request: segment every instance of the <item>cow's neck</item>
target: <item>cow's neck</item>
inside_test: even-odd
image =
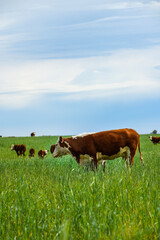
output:
[[[67,142],[69,146],[69,151],[70,151],[72,156],[73,156],[79,165],[80,162],[80,156],[78,152],[76,151],[74,151],[74,142],[76,142],[75,139],[71,138],[68,138],[64,140],[67,141]]]

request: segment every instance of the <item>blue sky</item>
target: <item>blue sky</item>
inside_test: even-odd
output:
[[[129,127],[134,129],[141,133],[149,133],[156,129],[160,133],[160,113],[159,109],[160,103],[160,1],[137,0],[133,1],[125,0],[73,0],[44,0],[27,1],[21,0],[1,0],[0,5],[0,135],[7,136],[28,136],[33,130],[37,135],[61,135],[76,134]]]

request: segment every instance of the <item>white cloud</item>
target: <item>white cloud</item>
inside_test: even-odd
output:
[[[0,92],[0,107],[24,107],[31,104],[32,100],[40,98],[43,94],[50,93],[62,93],[66,99],[72,98],[76,99],[92,97],[92,98],[101,97],[111,97],[115,98],[125,94],[133,94],[140,97],[157,93],[160,89],[160,80],[159,82],[160,71],[155,67],[160,64],[160,46],[143,50],[121,50],[112,52],[112,54],[108,56],[87,58],[75,59],[66,59],[35,61],[9,64],[1,63],[0,70],[1,73],[0,78],[0,83],[1,87]]]
[[[147,8],[156,7],[160,7],[160,2],[154,1],[116,1],[111,3],[109,0],[108,3],[98,4],[94,6],[95,9],[100,10],[109,9],[107,10],[116,9],[122,10],[122,9],[139,8]]]
[[[0,16],[0,30],[7,29],[5,28],[9,27],[15,23],[15,20],[13,19],[5,18],[2,16]]]
[[[88,21],[80,23],[64,25],[51,27],[51,29],[59,29],[74,28],[72,29],[77,28],[83,28],[83,29],[93,26],[95,27],[96,24],[99,24],[99,27],[101,23],[108,22],[117,22],[122,20],[126,20],[127,21],[140,19],[141,20],[145,18],[147,19],[148,18],[153,17],[152,15],[146,15],[142,14],[144,15],[132,16],[129,15],[125,16],[115,16],[99,18],[96,19],[91,21]],[[154,18],[155,17],[159,17],[159,15],[155,15],[154,13]]]
[[[31,105],[34,104],[32,103],[38,100],[39,96],[38,95],[22,92],[24,93],[20,92],[21,93],[16,92],[18,93],[10,93],[0,94],[0,107],[12,109],[16,109],[28,107],[26,106]]]
[[[71,50],[70,56],[77,53],[79,49],[88,53],[87,51],[91,46],[100,48],[101,44],[98,45],[97,41],[99,36],[104,40],[103,47],[107,49],[106,38],[109,43],[108,46],[113,45],[108,41],[112,41],[113,34],[122,38],[117,41],[114,38],[114,46],[120,46],[125,41],[124,37],[129,36],[133,32],[142,37],[142,33],[149,34],[150,34],[149,38],[153,38],[153,42],[155,38],[155,32],[159,30],[157,25],[159,13],[160,3],[156,1],[117,1],[96,0],[76,1],[70,0],[66,2],[58,0],[53,1],[49,0],[45,1],[39,0],[41,1],[14,1],[6,0],[3,4],[4,12],[0,12],[0,30],[6,30],[1,32],[0,33],[0,56],[2,56],[9,59],[11,55],[18,56],[24,56],[26,55],[30,57],[39,56],[41,57],[43,53],[47,55],[58,56],[60,51],[62,54],[69,53],[68,49]],[[127,8],[132,10],[120,11]],[[92,48],[92,53],[94,52],[97,50]],[[111,10],[117,8],[116,12]],[[112,11],[103,11],[107,9]],[[74,11],[80,11],[76,14]],[[134,21],[136,25],[132,25]],[[62,49],[64,49],[64,53],[62,53]],[[134,44],[137,46],[138,42]],[[154,10],[150,7],[153,6]],[[93,35],[92,39],[89,38]]]

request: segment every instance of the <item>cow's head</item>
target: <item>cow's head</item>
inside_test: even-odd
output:
[[[53,153],[53,157],[60,157],[66,155],[71,154],[69,150],[69,145],[67,141],[60,136],[55,146],[54,152]]]
[[[149,136],[149,138],[152,142],[152,136]]]
[[[12,144],[11,147],[11,151],[14,150],[14,144]]]

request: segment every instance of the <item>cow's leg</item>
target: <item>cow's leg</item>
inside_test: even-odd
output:
[[[125,161],[125,166],[128,167],[130,163],[131,156],[130,149],[127,149],[127,150],[122,157]]]
[[[97,159],[94,155],[94,157],[92,157],[91,164],[92,165],[90,165],[92,170],[95,172],[96,169],[97,171]]]
[[[80,156],[78,155],[74,155],[74,157],[77,163],[80,165]]]
[[[102,163],[103,168],[103,172],[105,172],[105,166],[106,162],[105,159]]]
[[[134,162],[134,157],[136,153],[137,148],[136,150],[136,148],[131,148],[130,151],[130,157],[131,155],[130,160],[130,167],[132,167]]]
[[[94,160],[92,158],[90,165],[91,170],[94,171],[95,171],[94,162]]]
[[[141,162],[144,167],[144,161],[141,153],[140,146],[140,142],[139,142],[138,146],[140,157]]]
[[[133,146],[130,150],[131,152],[130,166],[132,167],[134,162],[134,157],[136,153],[137,149],[138,148]],[[140,158],[141,162],[143,165],[144,167],[144,162],[140,149],[140,144],[138,144],[139,154],[140,152]]]
[[[22,151],[21,155],[22,153],[24,157],[25,155],[25,151]]]
[[[140,151],[140,160],[143,166],[144,166],[144,160]]]
[[[93,158],[93,160],[94,166],[97,171],[97,159],[95,155]]]
[[[130,157],[126,157],[125,160],[125,166],[128,167],[129,167],[130,163],[130,161],[131,157],[129,156]]]
[[[142,156],[140,156],[140,159],[143,166],[144,166],[144,160]]]

